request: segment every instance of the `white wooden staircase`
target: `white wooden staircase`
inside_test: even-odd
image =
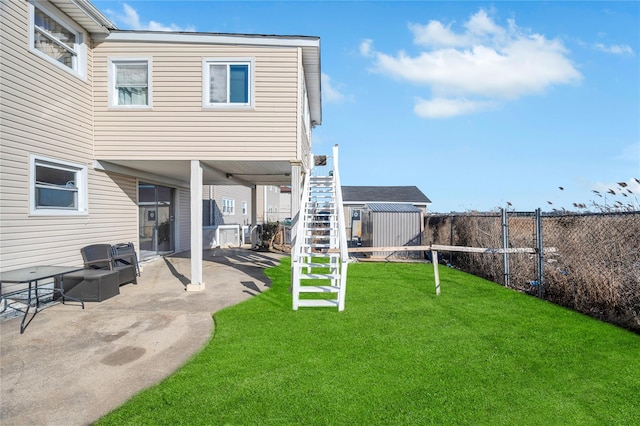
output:
[[[317,166],[307,172],[305,176],[301,205],[296,226],[296,235],[292,250],[292,281],[293,309],[296,310],[300,307],[337,307],[340,312],[344,309],[348,260],[346,232],[338,165],[338,149],[336,144],[328,166]]]

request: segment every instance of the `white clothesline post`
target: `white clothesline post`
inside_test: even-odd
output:
[[[432,255],[432,260],[434,271],[435,283],[436,295],[439,296],[440,294],[440,284],[438,266],[438,253],[435,249],[431,251]]]

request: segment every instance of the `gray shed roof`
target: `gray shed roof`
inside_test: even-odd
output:
[[[369,203],[365,205],[370,211],[375,212],[407,213],[419,213],[423,211],[411,204],[397,203]]]
[[[343,202],[350,203],[386,202],[399,203],[422,204],[430,204],[432,201],[415,186],[342,186],[342,190]]]

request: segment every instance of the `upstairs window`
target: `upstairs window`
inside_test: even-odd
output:
[[[203,85],[204,105],[208,107],[227,106],[252,106],[253,102],[252,95],[252,78],[251,74],[252,70],[251,62],[246,61],[233,62],[206,60],[204,61],[203,74],[205,80]]]
[[[54,8],[47,7],[47,2],[38,2],[37,7],[34,3],[30,4],[31,28],[31,35],[30,42],[32,51],[51,62],[84,78],[86,55],[82,32],[74,23],[58,13],[54,12]]]
[[[31,214],[49,214],[53,215],[86,213],[87,197],[87,170],[86,166],[41,157],[31,156]]]
[[[122,107],[147,107],[151,106],[150,62],[147,58],[138,60],[110,60],[110,74],[111,106]]]

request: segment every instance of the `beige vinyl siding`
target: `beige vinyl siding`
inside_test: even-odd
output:
[[[267,185],[261,185],[256,188],[257,222],[260,223],[273,222],[279,220],[280,204],[280,195],[279,186]],[[269,212],[269,207],[270,205],[273,211]]]
[[[214,188],[214,199],[217,205],[220,210],[219,213],[225,224],[237,224],[244,225],[250,223],[250,211],[251,189],[247,187],[239,185],[216,185]],[[235,203],[234,215],[222,215],[223,199],[233,199]],[[242,203],[243,201],[247,203],[247,215],[242,215]],[[216,224],[219,224],[216,220]]]
[[[203,200],[207,201],[211,199],[214,203],[213,222],[210,222],[211,214],[209,203],[203,202],[203,224],[213,223],[210,226],[225,224],[233,224],[248,225],[251,219],[251,188],[240,185],[203,185]],[[232,215],[223,215],[222,211],[223,207],[223,199],[232,199],[235,203],[235,213]],[[247,207],[247,213],[242,215],[242,203],[245,202]]]
[[[84,246],[95,243],[137,242],[137,229],[136,184],[135,179],[118,176],[110,176],[98,171],[89,171],[89,215],[78,218],[72,217],[28,217],[24,214],[11,212],[15,210],[2,205],[2,268],[7,270],[34,264],[62,264],[77,265],[82,264],[80,249]]]
[[[174,211],[176,215],[175,219],[176,227],[175,231],[176,235],[175,252],[177,253],[187,251],[189,251],[191,247],[191,235],[190,200],[190,190],[181,188],[176,190],[177,192],[177,205]]]
[[[96,158],[108,160],[127,159],[155,159],[278,160],[289,160],[297,157],[297,141],[298,111],[297,107],[299,55],[297,48],[187,44],[181,43],[128,43],[107,41],[96,46],[94,63],[95,71],[95,126]],[[203,59],[236,58],[253,60],[253,107],[241,108],[203,108]],[[128,58],[152,58],[152,109],[123,109],[108,107],[108,60]]]
[[[88,78],[84,80],[50,63],[29,50],[28,2],[24,1],[2,1],[2,13],[0,63],[0,117],[2,129],[0,136],[0,269],[7,270],[39,264],[82,265],[80,248],[91,243],[137,242],[137,222],[136,189],[134,180],[93,170],[93,145],[91,70],[92,51],[88,45]],[[29,216],[29,157],[31,153],[88,167],[88,215],[70,216]],[[85,34],[85,40],[90,43],[89,36]]]

